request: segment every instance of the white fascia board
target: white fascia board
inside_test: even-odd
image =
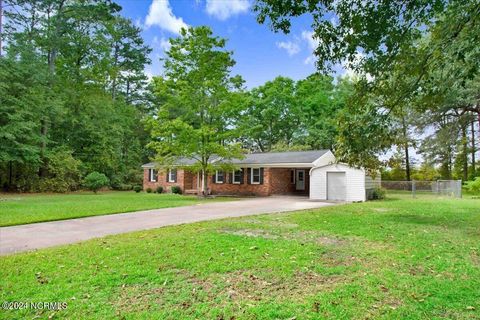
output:
[[[309,168],[313,167],[313,163],[267,163],[257,164],[259,163],[251,164],[245,163],[243,164],[233,164],[236,166],[243,168],[247,167],[256,168],[266,167],[273,168]]]
[[[336,158],[333,153],[329,150],[324,154],[313,162],[314,167],[320,167],[331,164],[336,162]]]

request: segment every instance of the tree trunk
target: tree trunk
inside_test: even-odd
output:
[[[38,175],[41,178],[46,176],[46,156],[45,158],[46,144],[48,128],[47,120],[43,119],[41,121],[41,137],[40,154],[41,162]]]
[[[409,150],[408,143],[405,143],[404,147],[405,155],[405,159],[406,171],[405,169],[406,175],[406,179],[407,181],[411,181],[410,163],[409,158]]]
[[[202,195],[204,198],[207,197],[208,193],[208,179],[207,175],[206,170],[204,167],[202,170],[202,185],[203,183],[202,191]]]
[[[465,126],[462,126],[462,158],[463,166],[462,170],[463,176],[463,181],[467,181],[468,179],[468,145],[467,134],[466,129],[467,131],[467,125],[463,125]]]
[[[113,78],[112,85],[112,100],[115,100],[116,98],[117,76],[118,77],[117,71],[118,61],[118,55],[119,47],[118,43],[115,44],[114,55],[114,68],[115,74]]]
[[[3,0],[0,0],[0,58],[2,55],[2,42],[3,36],[2,29],[3,31],[2,27],[3,9]]]
[[[476,171],[476,163],[475,155],[476,151],[475,138],[475,122],[476,121],[472,120],[471,125],[471,152],[472,170],[472,177],[475,177]]]
[[[8,191],[11,191],[12,185],[13,168],[13,162],[11,161],[9,161],[9,178]]]
[[[405,169],[406,179],[407,181],[411,181],[410,163],[409,158],[409,151],[408,136],[407,127],[405,121],[405,119],[402,115],[402,127],[404,142],[405,162]]]

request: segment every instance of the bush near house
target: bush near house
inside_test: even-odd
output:
[[[92,172],[85,177],[84,182],[84,186],[95,193],[97,193],[101,188],[109,185],[109,180],[107,176],[102,173],[96,172]]]
[[[138,193],[142,191],[142,187],[138,185],[137,185],[133,187],[133,190],[137,193]]]
[[[385,199],[386,194],[386,190],[382,188],[375,188],[372,193],[371,195],[371,199],[369,200],[378,200]]]
[[[175,194],[182,194],[182,191],[180,187],[178,186],[172,186],[171,188],[171,192]]]
[[[163,187],[162,186],[158,186],[156,189],[156,193],[160,194],[163,193]]]

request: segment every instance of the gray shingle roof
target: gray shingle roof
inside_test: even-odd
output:
[[[238,165],[247,164],[257,165],[270,164],[293,163],[312,163],[319,158],[328,152],[330,150],[314,150],[310,151],[298,151],[280,152],[258,153],[245,154],[245,159],[232,159],[231,163]],[[190,165],[196,162],[194,159],[183,158],[176,164],[181,165]],[[155,166],[155,162],[151,162],[144,165],[142,167],[150,168]]]
[[[299,151],[260,153],[256,153],[246,154],[244,159],[239,160],[235,159],[231,161],[235,164],[268,164],[291,163],[312,163],[330,150],[314,150],[312,151]]]

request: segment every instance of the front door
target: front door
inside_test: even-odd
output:
[[[297,169],[296,172],[296,190],[305,190],[305,170],[301,170]]]

